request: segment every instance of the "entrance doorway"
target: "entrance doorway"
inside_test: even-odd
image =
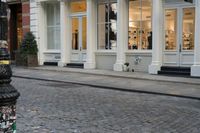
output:
[[[15,60],[15,51],[19,49],[22,39],[22,33],[23,35],[22,28],[22,4],[20,3],[18,4],[11,4],[9,5],[10,13],[9,27],[9,35],[8,37],[10,49],[11,60]]]
[[[81,63],[86,61],[86,57],[87,41],[87,21],[86,16],[82,15],[78,16],[73,16],[72,19],[72,51],[71,62],[77,63]]]
[[[166,66],[190,66],[193,64],[193,60],[194,54],[193,55],[194,45],[194,40],[195,20],[195,8],[193,7],[178,7],[176,8],[169,8],[165,10],[165,41],[164,50],[163,65]]]

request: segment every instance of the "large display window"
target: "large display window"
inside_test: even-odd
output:
[[[177,44],[176,46],[177,35],[176,28],[177,30],[176,22],[177,14],[177,10],[175,9],[168,9],[166,10],[165,11],[165,50],[174,50],[178,49],[176,48]]]
[[[183,34],[182,39],[182,44],[183,42],[182,50],[193,50],[194,48],[194,32],[195,28],[194,30],[195,24],[195,8],[184,8],[183,11],[183,27],[182,36]]]
[[[98,25],[98,49],[102,50],[115,50],[117,46],[117,0],[102,0],[98,1]]]
[[[187,50],[193,50],[194,48],[194,35],[195,17],[195,8],[179,8],[175,9],[166,9],[165,12],[165,50],[180,50],[178,51]],[[180,33],[178,35],[177,31],[177,27],[178,28]],[[176,22],[178,21],[179,18],[180,23]],[[177,45],[177,39],[179,43]],[[179,11],[178,13],[176,12]],[[182,35],[181,33],[182,31]]]
[[[130,50],[143,50],[152,49],[152,37],[151,20],[151,9],[152,5],[151,4],[151,0],[129,0],[129,34],[128,39],[129,37],[128,48]]]
[[[46,4],[47,18],[47,49],[50,50],[59,50],[60,48],[60,8],[59,3],[48,3]]]

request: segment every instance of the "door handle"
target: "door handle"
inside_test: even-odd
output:
[[[180,53],[182,48],[180,47],[183,45],[180,44],[179,49],[179,51]]]
[[[82,47],[80,47],[80,52],[82,49]]]

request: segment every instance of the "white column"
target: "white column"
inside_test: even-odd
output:
[[[200,77],[200,51],[199,53],[200,49],[200,36],[199,38],[200,32],[200,24],[199,26],[200,22],[200,0],[196,0],[195,16],[195,34],[194,49],[194,63],[192,67],[191,68],[191,76]]]
[[[37,2],[37,10],[38,8],[37,13],[38,18],[37,16],[38,21],[37,19],[38,25],[38,31],[37,29],[38,35],[38,48],[39,52],[38,53],[39,65],[43,65],[44,61],[44,57],[45,45],[45,31],[44,26],[45,28],[45,22],[46,22],[44,18],[45,18],[45,12],[41,2]]]
[[[87,52],[86,62],[84,64],[84,69],[92,69],[96,68],[95,57],[95,50],[97,43],[96,38],[97,28],[97,24],[96,26],[97,22],[96,23],[97,15],[97,7],[96,0],[87,0],[87,48],[86,52]]]
[[[124,64],[126,59],[125,56],[125,51],[128,45],[128,7],[129,9],[128,4],[128,0],[118,0],[118,4],[117,19],[117,49],[116,62],[113,67],[114,71],[123,71],[123,64]]]
[[[71,26],[70,9],[70,5],[69,7],[70,3],[68,2],[63,0],[63,1],[61,0],[60,3],[60,37],[61,41],[60,39],[61,45],[61,60],[58,64],[58,66],[64,67],[62,66],[64,66],[68,63],[70,62],[71,48]]]
[[[152,34],[153,38],[152,39],[153,43],[152,52],[152,62],[150,66],[149,67],[149,73],[152,74],[157,74],[160,69],[160,68],[162,64],[162,53],[163,37],[163,17],[164,11],[163,4],[163,0],[152,0]]]

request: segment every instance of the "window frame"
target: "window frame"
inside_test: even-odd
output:
[[[46,50],[49,51],[56,51],[61,50],[61,42],[60,35],[59,36],[58,34],[58,38],[53,40],[53,46],[49,46],[48,39],[49,41],[48,36],[48,32],[49,30],[53,30],[54,34],[53,32],[54,36],[53,35],[54,39],[57,35],[55,31],[58,30],[59,30],[59,34],[60,34],[60,30],[61,30],[60,28],[61,24],[60,19],[60,6],[59,2],[49,2],[45,4],[46,12],[46,25],[47,41]],[[48,7],[49,5],[53,6],[53,13],[52,11],[53,15],[51,16],[53,16],[52,23],[54,24],[48,24]],[[57,44],[56,45],[56,40],[59,40],[59,43]],[[59,16],[57,16],[58,14]],[[59,19],[57,19],[58,17]],[[52,47],[54,48],[51,48]]]
[[[150,51],[154,48],[148,49],[149,48],[145,49],[142,49],[143,35],[140,33],[136,33],[140,35],[136,35],[141,37],[139,39],[138,43],[139,42],[137,46],[137,49],[135,49],[129,48],[129,28],[130,30],[129,24],[131,23],[135,23],[135,22],[139,23],[139,28],[138,26],[139,31],[142,31],[143,27],[142,24],[143,26],[143,9],[142,11],[143,3],[144,3],[143,0],[139,0],[139,6],[141,10],[140,9],[139,15],[140,13],[140,18],[137,20],[130,20],[130,2],[133,0],[129,0],[128,3],[128,43],[126,47],[128,51]],[[151,9],[150,8],[151,13],[150,13],[151,15],[150,20],[147,21],[150,21],[151,28],[150,28],[152,32],[152,0],[151,1],[151,7],[150,5]]]
[[[99,0],[97,3],[97,51],[116,51],[117,45],[117,33],[118,35],[117,26],[117,21],[118,17],[116,20],[116,22],[109,22],[109,20],[110,13],[107,14],[109,15],[105,18],[109,19],[107,21],[106,20],[103,22],[98,21],[100,20],[99,17],[99,7],[100,5],[104,5],[105,8],[105,5],[112,4],[117,4],[117,6],[119,5],[118,4],[117,0]],[[109,46],[109,42],[108,44],[109,40],[106,45],[106,43],[103,43],[103,45],[98,42],[100,42],[99,39],[99,32],[100,34],[99,26],[104,25],[104,26],[108,25],[113,25],[111,24],[116,24],[116,46],[114,48],[110,48],[106,49],[106,46]],[[106,41],[106,39],[110,40],[110,32],[109,32],[111,28],[109,27],[111,26],[108,26],[108,32],[107,36],[105,35],[107,38],[105,38]],[[117,12],[116,15],[118,12],[118,7],[117,8]],[[101,48],[101,44],[103,47],[105,48]],[[103,33],[106,34],[106,33],[107,32]]]

